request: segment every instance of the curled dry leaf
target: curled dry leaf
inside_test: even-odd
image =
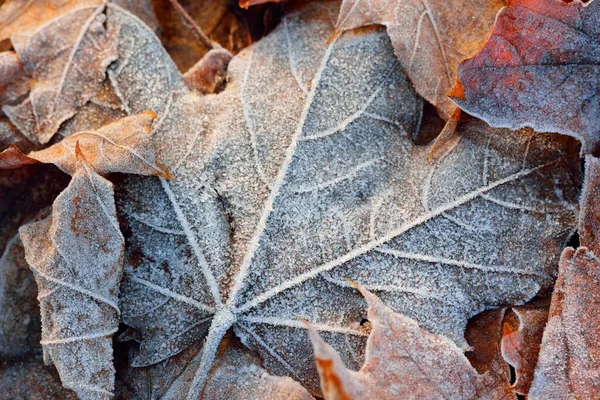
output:
[[[600,391],[600,322],[598,318],[600,311],[600,262],[592,251],[584,247],[575,250],[569,247],[563,252],[560,263],[559,275],[555,286],[548,320],[544,334],[534,380],[529,393],[529,398],[533,400],[574,398],[579,399],[595,399]]]
[[[537,307],[513,307],[504,322],[503,326],[502,349],[502,355],[508,364],[515,368],[516,376],[516,380],[512,387],[518,394],[527,395],[534,376],[534,371],[537,361],[543,334],[548,315],[548,304]]]
[[[584,153],[593,153],[600,150],[600,104],[598,95],[600,80],[600,2],[593,2],[586,8],[575,2],[567,4],[560,0],[511,0],[498,16],[495,26],[486,44],[474,57],[463,62],[459,67],[457,84],[451,94],[455,102],[467,112],[484,120],[493,126],[515,129],[528,126],[539,132],[559,132],[572,136],[584,142]]]
[[[425,399],[515,399],[514,395],[505,382],[490,374],[481,375],[472,367],[460,348],[444,336],[431,333],[420,327],[417,322],[405,316],[395,313],[373,294],[359,287],[368,304],[368,318],[373,328],[367,343],[365,362],[360,370],[356,372],[346,368],[338,352],[321,338],[315,329],[309,326],[308,332],[314,347],[316,364],[319,371],[323,393],[326,400],[367,400],[374,399],[389,400],[414,398]]]
[[[7,169],[18,168],[24,165],[38,163],[52,163],[67,173],[74,175],[78,165],[75,146],[79,145],[86,158],[86,160],[97,173],[102,174],[116,172],[160,176],[169,179],[173,177],[166,169],[155,162],[155,153],[150,132],[152,124],[156,116],[152,111],[146,112],[118,120],[95,131],[87,131],[79,132],[46,149],[32,152],[27,155],[23,154],[16,146],[11,146],[0,154],[0,169]]]
[[[24,134],[34,143],[45,144],[53,137],[62,123],[70,118],[100,90],[109,64],[116,60],[116,48],[110,45],[115,43],[109,39],[104,25],[105,19],[103,2],[95,1],[74,2],[67,0],[65,9],[58,7],[59,16],[42,24],[36,20],[38,14],[46,15],[47,10],[53,8],[48,6],[46,1],[36,2],[29,1],[25,10],[19,13],[17,21],[26,20],[14,25],[19,28],[10,32],[11,42],[23,63],[26,76],[31,79],[31,88],[28,96],[20,104],[3,106],[3,111],[18,128]]]
[[[232,57],[231,53],[227,50],[222,48],[217,48],[211,50],[204,55],[201,60],[197,63],[184,74],[184,78],[189,87],[197,90],[201,93],[206,94],[218,92],[224,85],[226,77],[227,67]]]
[[[141,112],[151,102],[159,117],[154,131],[160,159],[177,177],[176,183],[160,179],[128,179],[120,188],[119,213],[128,233],[127,271],[122,293],[123,321],[140,332],[143,341],[131,364],[143,367],[166,359],[207,335],[188,397],[199,395],[223,335],[231,326],[244,343],[259,352],[269,372],[293,377],[317,393],[318,379],[308,351],[309,343],[299,317],[309,320],[341,353],[348,364],[359,368],[367,334],[360,323],[364,315],[364,302],[342,278],[357,279],[380,294],[393,309],[409,315],[427,329],[448,335],[460,345],[466,345],[462,334],[468,318],[491,306],[524,301],[552,282],[556,255],[576,223],[579,173],[577,144],[568,138],[492,129],[475,120],[457,127],[462,138],[454,150],[434,166],[427,164],[428,147],[414,148],[407,136],[418,124],[422,103],[403,73],[384,32],[348,33],[326,45],[336,7],[325,1],[286,17],[276,31],[233,59],[229,66],[227,88],[220,95],[200,97],[186,89],[183,79],[146,26],[114,5],[107,5],[107,27],[129,33],[116,61],[109,69],[110,80],[130,113]]]
[[[42,321],[42,342],[45,362],[56,366],[64,386],[77,392],[81,399],[111,399],[114,386],[114,368],[112,364],[112,334],[117,331],[119,320],[118,291],[123,269],[124,240],[119,229],[113,197],[113,187],[111,183],[98,175],[84,160],[80,160],[69,185],[56,199],[52,208],[52,214],[40,221],[25,225],[19,230],[25,249],[26,260],[33,271],[38,287]]]
[[[505,4],[505,0],[472,0],[467,3],[461,0],[436,1],[408,0],[343,0],[336,27],[338,32],[373,24],[381,24],[386,26],[392,42],[394,51],[415,87],[418,93],[435,106],[444,120],[450,120],[456,109],[456,105],[445,95],[455,82],[458,64],[477,50],[484,41],[493,23],[498,10]]]
[[[465,336],[470,348],[465,354],[474,368],[481,374],[489,372],[503,378],[506,383],[510,382],[510,371],[506,364],[502,358],[501,353],[502,325],[506,312],[506,308],[496,308],[498,309],[488,310],[483,312],[470,319],[465,332]]]

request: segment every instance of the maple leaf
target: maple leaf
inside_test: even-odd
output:
[[[463,62],[458,69],[458,82],[450,94],[458,105],[467,112],[484,120],[493,126],[515,129],[528,126],[540,132],[558,132],[572,136],[582,141],[584,153],[594,153],[598,148],[600,125],[600,109],[598,105],[598,73],[600,62],[600,2],[591,3],[586,8],[575,2],[566,4],[560,0],[510,0],[506,8],[499,13],[495,26],[484,47],[474,57]]]
[[[368,340],[364,366],[357,372],[347,369],[337,351],[323,340],[314,328],[309,326],[308,332],[314,347],[316,364],[319,371],[323,393],[326,400],[344,400],[417,398],[428,399],[515,399],[514,394],[503,381],[489,374],[480,375],[470,364],[460,348],[443,335],[435,335],[420,327],[417,322],[405,316],[395,313],[373,294],[361,287],[357,287],[368,302],[368,318],[373,328]]]
[[[435,167],[426,162],[427,147],[415,148],[406,140],[406,127],[416,127],[422,103],[401,73],[385,34],[347,34],[324,47],[332,28],[329,16],[336,12],[324,3],[302,13],[286,17],[277,31],[231,61],[228,88],[217,96],[199,97],[186,89],[183,79],[147,27],[122,9],[107,5],[107,28],[115,41],[125,31],[118,59],[109,69],[110,81],[129,114],[151,107],[160,116],[154,129],[162,160],[176,175],[177,181],[128,179],[120,188],[119,210],[127,228],[128,264],[122,293],[123,321],[141,332],[140,352],[131,360],[134,366],[146,366],[170,357],[209,333],[189,397],[197,395],[210,368],[222,335],[233,325],[236,333],[261,354],[269,371],[293,376],[316,391],[316,371],[308,364],[307,339],[297,317],[305,318],[325,334],[358,367],[367,332],[360,325],[364,309],[363,300],[349,289],[343,278],[353,278],[376,290],[397,310],[408,314],[429,330],[446,334],[464,346],[462,335],[467,318],[487,307],[524,301],[550,283],[554,256],[574,225],[579,171],[567,161],[578,155],[573,143],[555,137],[493,130],[476,121],[459,126],[462,139],[455,149]]]
[[[150,110],[140,114],[118,120],[102,127],[95,131],[82,131],[65,138],[60,142],[46,149],[31,152],[27,155],[23,154],[16,146],[12,145],[0,154],[0,168],[5,169],[19,168],[24,165],[39,163],[53,163],[63,171],[72,175],[75,171],[78,163],[76,159],[76,145],[80,146],[82,152],[86,154],[86,160],[98,174],[107,174],[112,172],[131,173],[160,176],[171,179],[171,174],[164,168],[154,162],[155,156],[150,133],[152,123],[157,116]]]
[[[528,397],[534,400],[553,398],[594,398],[600,390],[600,351],[598,347],[600,326],[597,316],[600,309],[600,286],[600,262],[593,252],[584,246],[578,249],[566,248],[561,258],[558,278],[554,288],[548,321],[544,333],[534,379]]]
[[[418,93],[435,106],[444,120],[451,120],[456,108],[446,94],[455,82],[457,68],[460,62],[475,52],[483,42],[493,23],[498,10],[505,4],[505,0],[472,0],[466,3],[459,0],[449,1],[405,0],[343,0],[336,26],[338,32],[373,24],[385,25],[392,42],[394,51],[415,87]]]

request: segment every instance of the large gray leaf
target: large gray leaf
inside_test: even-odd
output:
[[[349,367],[360,366],[367,331],[360,323],[366,312],[365,302],[345,282],[346,277],[377,293],[391,308],[418,321],[424,328],[447,335],[464,346],[462,334],[468,318],[488,307],[521,303],[552,282],[560,249],[576,224],[579,175],[577,143],[556,136],[492,129],[477,120],[458,127],[462,139],[455,149],[435,166],[427,162],[428,147],[413,147],[407,135],[417,124],[422,103],[409,84],[384,32],[346,34],[327,46],[336,7],[321,2],[286,18],[278,29],[231,61],[227,89],[220,95],[201,97],[186,92],[174,67],[149,30],[114,6],[108,9],[108,25],[129,33],[127,46],[119,49],[119,60],[110,77],[130,113],[140,112],[151,100],[159,117],[156,133],[163,161],[176,176],[176,181],[133,178],[121,185],[118,205],[127,240],[127,264],[121,299],[124,322],[140,331],[143,339],[134,366],[151,365],[179,352],[199,338],[208,335],[189,398],[199,394],[222,336],[230,327],[263,357],[267,369],[279,375],[288,374],[317,391],[317,376],[311,360],[310,343],[299,318],[308,320],[330,344],[336,347]]]

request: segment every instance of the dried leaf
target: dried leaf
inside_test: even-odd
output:
[[[184,74],[184,78],[189,87],[197,90],[203,94],[216,93],[222,88],[225,82],[227,67],[232,57],[230,52],[221,48],[211,50],[202,57],[203,58]]]
[[[326,400],[336,400],[351,399],[356,400],[379,399],[386,400],[410,398],[429,399],[514,399],[512,392],[503,381],[488,374],[481,375],[474,369],[458,347],[444,336],[432,334],[419,326],[417,322],[400,314],[395,313],[373,294],[359,287],[369,306],[368,317],[373,329],[368,339],[365,363],[358,372],[347,369],[337,351],[323,340],[314,328],[310,327],[308,331],[314,347],[316,363],[320,374],[323,393]]]
[[[501,353],[502,325],[506,312],[506,308],[499,308],[497,309],[484,311],[469,320],[465,333],[465,337],[471,349],[464,353],[476,371],[481,374],[489,372],[503,378],[506,383],[510,382],[510,370],[502,358]]]
[[[85,161],[81,160],[68,187],[58,196],[53,205],[52,215],[40,221],[23,226],[19,231],[25,248],[26,260],[33,271],[38,287],[42,321],[42,342],[45,362],[56,366],[64,386],[77,392],[81,399],[110,399],[114,388],[114,368],[112,364],[112,334],[117,331],[119,320],[118,291],[123,269],[124,240],[119,229],[113,197],[113,187],[111,183],[98,175]]]
[[[575,250],[569,247],[563,252],[560,263],[559,275],[554,289],[548,322],[543,337],[538,363],[535,370],[535,377],[529,393],[529,398],[533,400],[542,399],[565,399],[569,398],[586,399],[595,398],[600,391],[600,338],[600,321],[597,317],[600,311],[600,262],[593,252],[584,247]]]
[[[105,17],[103,4],[97,5],[97,1],[85,2],[66,2],[66,9],[58,7],[58,18],[50,19],[43,25],[36,18],[47,13],[55,17],[55,14],[47,10],[51,9],[45,1],[33,6],[39,2],[27,2],[28,8],[18,15],[17,21],[26,20],[15,24],[19,29],[15,32],[11,32],[11,42],[23,63],[27,77],[31,79],[31,89],[27,98],[18,105],[5,105],[2,110],[20,130],[33,142],[45,144],[53,137],[62,123],[70,118],[100,90],[105,77],[107,66],[117,59],[116,48],[112,47],[114,42],[110,40],[104,27]]]
[[[458,73],[459,81],[451,94],[457,104],[469,113],[483,119],[493,126],[515,129],[528,126],[540,132],[559,132],[575,137],[584,143],[584,152],[589,154],[599,150],[598,146],[600,127],[600,105],[598,101],[600,54],[600,2],[592,3],[586,8],[576,2],[566,4],[560,0],[510,0],[507,7],[500,12],[493,30],[487,42],[477,55],[461,64]]]
[[[512,387],[518,394],[527,395],[534,376],[534,369],[536,365],[541,342],[548,315],[548,305],[536,307],[516,307],[512,308],[511,312],[504,321],[503,328],[504,334],[502,340],[502,355],[508,364],[514,367],[516,372],[516,381]]]
[[[189,398],[197,397],[223,335],[233,324],[236,334],[263,357],[266,369],[278,375],[289,375],[317,392],[317,379],[304,329],[296,317],[307,319],[334,343],[350,366],[360,366],[366,333],[362,325],[364,301],[348,287],[343,278],[359,280],[382,296],[395,310],[406,314],[434,332],[447,334],[462,346],[466,320],[486,308],[525,301],[551,283],[556,255],[575,224],[580,175],[576,142],[554,136],[493,129],[474,121],[458,126],[462,138],[457,147],[435,166],[427,164],[428,147],[414,148],[407,136],[418,125],[420,102],[400,68],[385,33],[347,33],[325,47],[335,9],[326,3],[317,3],[302,13],[288,16],[276,31],[233,59],[229,66],[227,89],[218,95],[201,97],[186,91],[182,80],[147,28],[109,4],[107,24],[130,34],[110,72],[111,81],[131,114],[142,110],[153,100],[159,116],[155,134],[162,162],[178,177],[176,182],[153,179],[128,179],[121,187],[119,207],[128,238],[127,271],[122,295],[123,321],[139,331],[143,340],[132,365],[145,366],[165,360],[208,334]],[[149,85],[146,76],[159,83]]]
[[[75,148],[77,144],[86,156],[86,160],[97,173],[102,174],[117,172],[159,176],[167,178],[172,177],[165,168],[155,163],[154,149],[150,133],[152,123],[157,116],[150,110],[140,114],[118,120],[95,131],[85,131],[74,134],[49,148],[24,155],[18,148],[12,146],[0,154],[0,169],[11,169],[34,163],[53,163],[67,173],[73,175],[78,165]]]
[[[466,3],[460,0],[449,1],[407,0],[343,0],[336,28],[337,32],[374,24],[381,24],[387,27],[396,55],[413,83],[418,93],[437,108],[442,118],[449,121],[457,106],[445,95],[455,82],[457,65],[480,47],[493,24],[497,12],[505,4],[504,0],[472,0]]]
[[[98,6],[102,4],[104,0],[38,0],[34,1],[24,0],[9,0],[4,3],[0,9],[0,40],[8,38],[15,34],[29,34],[35,32],[37,28],[62,15],[92,6]]]

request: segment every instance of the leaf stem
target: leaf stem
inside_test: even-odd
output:
[[[184,23],[195,35],[203,44],[208,50],[212,50],[215,47],[213,43],[209,38],[195,22],[193,19],[181,5],[177,0],[169,0],[171,4],[182,19]]]

